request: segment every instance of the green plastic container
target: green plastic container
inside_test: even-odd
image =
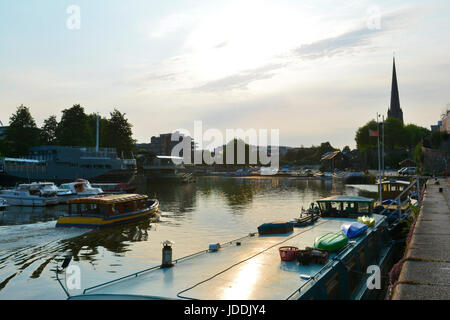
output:
[[[348,237],[341,231],[337,231],[339,232],[333,232],[325,234],[316,238],[314,242],[314,247],[319,248],[327,251],[332,252],[336,251],[342,248],[348,244]]]

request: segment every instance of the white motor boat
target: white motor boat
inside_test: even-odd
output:
[[[36,185],[28,184],[20,184],[19,186],[13,189],[0,190],[0,197],[6,200],[9,205],[20,206],[43,206],[54,205],[58,204],[59,200],[55,192],[41,188]]]
[[[67,201],[76,197],[76,193],[70,190],[58,188],[53,182],[34,182],[30,184],[30,188],[33,190],[37,189],[41,190],[45,193],[55,193],[58,198],[58,202],[61,203],[67,203]]]
[[[103,194],[105,192],[100,188],[93,188],[88,180],[80,179],[77,180],[77,181],[70,183],[61,184],[59,189],[68,190],[75,194],[74,195],[73,197],[85,197],[94,196],[99,194]]]

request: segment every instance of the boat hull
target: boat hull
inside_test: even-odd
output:
[[[72,174],[67,175],[67,177],[56,177],[52,174],[38,173],[32,175],[24,176],[18,175],[12,173],[0,172],[0,186],[11,187],[23,183],[29,183],[33,181],[51,181],[57,184],[69,183],[79,178],[87,179],[90,181],[98,183],[127,183],[133,180],[136,174],[136,170],[114,170],[110,172],[101,173],[97,175],[88,174],[80,175],[75,172]]]
[[[148,209],[137,212],[105,218],[95,217],[88,217],[74,216],[60,217],[57,222],[56,227],[64,227],[71,228],[71,227],[96,229],[119,225],[137,221],[143,219],[156,215],[158,211],[158,207]]]
[[[2,195],[2,199],[3,197],[7,201],[9,205],[14,206],[21,206],[38,207],[42,207],[47,206],[56,205],[58,204],[60,200],[59,199],[55,197],[51,198],[39,198],[31,199],[21,198],[9,197],[5,195]]]

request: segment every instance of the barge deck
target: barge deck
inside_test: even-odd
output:
[[[278,248],[282,246],[294,246],[300,249],[313,246],[315,238],[329,232],[338,232],[343,223],[357,221],[350,218],[321,218],[311,226],[296,228],[291,233],[272,235],[259,235],[255,233],[220,245],[220,249],[213,251],[208,249],[173,261],[173,267],[156,266],[109,282],[85,289],[82,295],[72,296],[68,299],[167,299],[248,300],[323,299],[360,299],[367,294],[366,286],[367,266],[374,263],[381,266],[382,273],[390,267],[384,267],[392,250],[392,244],[385,229],[386,219],[383,215],[372,214],[376,224],[369,228],[365,234],[355,239],[339,252],[330,254],[330,258],[325,265],[312,264],[307,266],[301,265],[296,261],[281,261]]]

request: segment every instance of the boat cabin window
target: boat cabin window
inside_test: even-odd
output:
[[[355,203],[349,202],[345,202],[343,205],[343,211],[349,214],[357,213],[357,205]]]
[[[90,204],[80,203],[82,204],[77,204],[71,205],[71,207],[70,212],[73,214],[77,214],[83,216],[103,216],[100,212],[99,205],[95,204]]]
[[[356,204],[358,205],[358,213],[361,214],[369,214],[371,213],[370,204],[368,203],[360,203]]]
[[[129,213],[134,211],[134,208],[133,201],[129,201],[131,202],[126,202],[122,204],[123,206],[123,212],[125,213]]]
[[[84,185],[82,184],[77,184],[75,185],[74,186],[75,192],[80,193],[78,192],[83,192],[84,190]]]
[[[106,217],[110,215],[109,205],[98,205],[99,210],[99,214],[104,217]]]
[[[329,215],[333,215],[338,213],[342,211],[342,203],[336,202],[320,202],[319,205],[321,212],[325,213]]]

